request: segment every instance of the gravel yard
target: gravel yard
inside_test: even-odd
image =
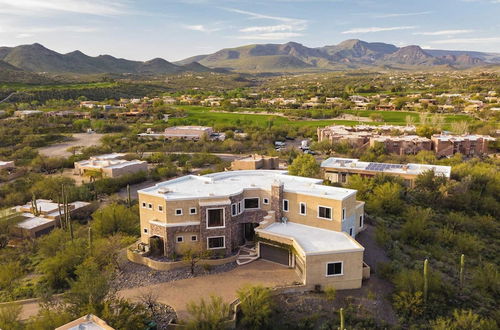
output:
[[[162,283],[197,277],[208,275],[221,273],[229,271],[237,267],[235,262],[217,266],[204,267],[200,264],[196,266],[195,274],[192,275],[189,268],[182,268],[169,271],[160,271],[154,270],[148,267],[130,262],[126,262],[113,281],[113,286],[116,290],[120,290]]]
[[[71,147],[78,146],[87,147],[100,145],[100,139],[106,134],[91,133],[93,134],[83,133],[76,133],[70,138],[66,141],[45,147],[39,148],[38,151],[43,155],[49,157],[68,157],[72,155],[72,154],[66,150]]]

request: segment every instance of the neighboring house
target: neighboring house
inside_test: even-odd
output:
[[[365,177],[372,177],[378,174],[382,174],[401,177],[407,186],[413,187],[416,179],[419,175],[427,171],[434,171],[436,175],[440,175],[449,178],[451,171],[451,167],[434,165],[407,163],[409,164],[392,164],[384,163],[364,162],[357,159],[341,158],[332,157],[325,160],[321,163],[321,168],[325,179],[332,182],[347,183],[350,175],[359,175]]]
[[[55,329],[56,330],[113,330],[115,329],[108,325],[105,321],[96,316],[92,314],[88,314],[80,318],[70,322]]]
[[[15,165],[14,161],[0,161],[0,170],[7,170],[15,168]]]
[[[287,171],[252,170],[248,171],[231,171],[198,176],[190,175],[159,183],[152,187],[138,191],[140,211],[141,242],[146,245],[159,247],[164,256],[179,255],[190,249],[199,249],[212,252],[221,256],[230,256],[248,241],[257,241],[257,254],[263,259],[295,268],[307,287],[312,288],[316,285],[332,285],[339,289],[360,288],[363,275],[368,269],[363,262],[363,247],[353,239],[364,228],[364,202],[356,201],[356,190],[321,185],[323,180],[287,175]]]
[[[59,204],[50,200],[38,199],[36,201],[36,211],[31,203],[20,206],[13,207],[14,211],[19,213],[23,219],[21,222],[17,223],[14,229],[14,234],[24,238],[36,238],[48,233],[58,226],[60,221],[61,215],[64,215],[64,208]],[[80,215],[80,216],[90,212],[92,207],[90,203],[78,201],[69,204],[69,214],[72,216]]]
[[[14,112],[14,116],[19,118],[24,119],[28,117],[40,115],[44,112],[43,111],[37,110],[19,110]]]
[[[425,150],[432,150],[432,145],[431,140],[425,137],[421,137],[416,135],[400,136],[388,136],[387,135],[370,138],[370,147],[374,147],[377,143],[383,144],[385,148],[388,153],[395,153],[401,155],[416,154],[420,151]]]
[[[231,170],[235,171],[236,170],[255,170],[259,169],[274,170],[279,169],[279,157],[275,156],[252,155],[245,158],[234,160],[231,164]]]
[[[173,139],[196,140],[200,140],[205,135],[208,139],[217,140],[224,140],[225,135],[221,133],[215,133],[212,127],[200,126],[175,126],[166,128],[163,135],[167,139]]]
[[[444,157],[451,156],[456,153],[460,153],[466,156],[480,155],[489,153],[488,143],[495,141],[497,140],[493,137],[484,135],[466,135],[437,134],[431,137],[434,151],[438,157]]]
[[[148,168],[146,161],[136,160],[128,160],[122,159],[126,154],[116,153],[94,156],[87,160],[80,161],[73,164],[75,168],[74,173],[81,176],[88,175],[93,176],[98,174],[103,177],[113,178],[128,174],[136,173],[142,171],[147,172]]]

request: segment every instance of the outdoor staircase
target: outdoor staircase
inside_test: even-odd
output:
[[[239,255],[236,261],[237,265],[244,265],[249,263],[258,259],[259,257],[254,246],[248,246],[244,245],[240,247]]]

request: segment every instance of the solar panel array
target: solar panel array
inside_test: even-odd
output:
[[[393,169],[397,169],[402,168],[403,165],[399,164],[394,164],[376,163],[371,163],[367,166],[366,170],[381,171],[383,171]]]

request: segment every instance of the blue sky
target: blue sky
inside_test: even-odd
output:
[[[189,56],[214,52],[222,48],[255,43],[280,43],[295,41],[310,47],[336,44],[346,39],[358,38],[362,40],[392,43],[398,46],[417,44],[425,48],[475,50],[500,53],[500,0],[261,0],[13,0],[0,0],[0,45],[9,46],[39,42],[47,47],[63,53],[78,49],[90,55],[108,54],[129,59],[144,60],[160,57],[170,60],[178,60]]]

